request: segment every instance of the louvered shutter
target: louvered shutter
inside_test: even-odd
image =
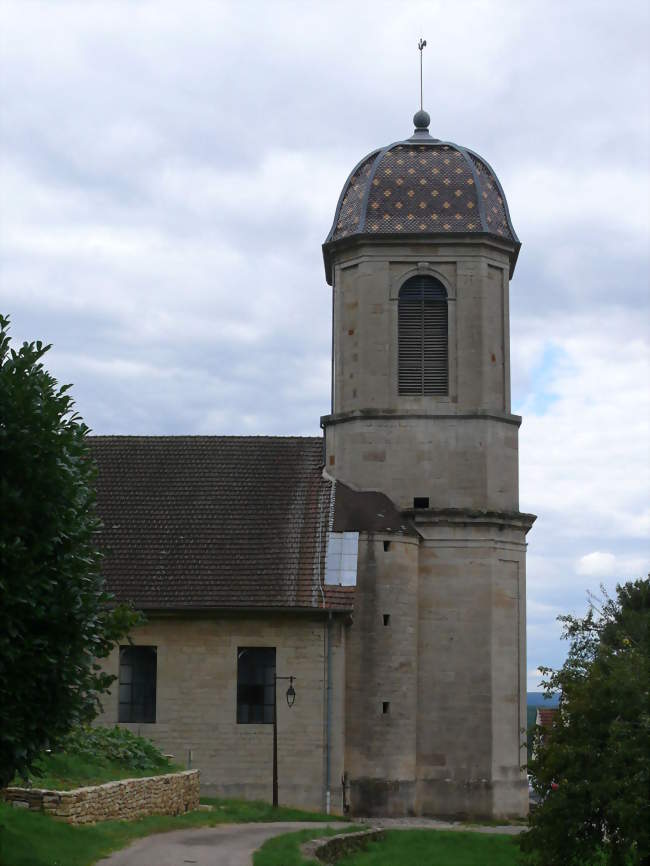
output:
[[[398,306],[398,381],[399,393],[405,395],[444,395],[448,393],[448,347],[447,298],[444,286],[436,279],[426,276],[418,276],[407,280],[400,291]]]

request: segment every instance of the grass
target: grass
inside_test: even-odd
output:
[[[515,866],[518,862],[519,847],[515,838],[508,836],[455,831],[421,830],[396,830],[387,832],[384,841],[370,843],[366,851],[357,853],[338,862],[337,866],[410,866],[424,866],[429,863],[438,866]],[[254,866],[267,866],[263,862]]]
[[[83,726],[72,729],[55,752],[44,752],[34,764],[27,781],[17,776],[11,784],[24,787],[26,781],[34,787],[59,790],[65,790],[127,778],[150,776],[177,771],[182,768],[171,763],[152,742],[125,729]]]
[[[370,843],[366,851],[359,852],[337,862],[337,866],[413,866],[503,866],[517,866],[519,849],[516,839],[510,836],[485,834],[457,831],[419,830],[396,830],[388,832],[384,841]],[[300,845],[313,838],[362,829],[352,826],[343,831],[328,828],[321,831],[305,830],[287,834],[268,840],[254,856],[254,866],[315,866],[315,860],[305,860],[300,853]]]
[[[156,769],[151,768],[141,769],[128,766],[119,761],[91,759],[65,752],[45,756],[39,760],[29,778],[31,785],[35,788],[62,790],[69,790],[79,787],[101,784],[107,782],[127,778],[139,778],[178,771],[184,768],[171,764],[161,766]],[[17,776],[11,784],[20,787],[24,786],[24,781]]]
[[[300,853],[300,847],[303,843],[315,838],[337,835],[343,832],[352,832],[363,828],[352,826],[343,830],[326,827],[321,830],[308,829],[286,834],[267,840],[259,850],[253,856],[253,866],[316,866],[317,861],[304,859]]]
[[[274,810],[270,803],[206,798],[202,802],[213,806],[213,811],[195,811],[182,816],[154,816],[130,822],[112,821],[77,827],[56,821],[48,816],[10,807],[0,802],[0,866],[88,866],[113,851],[124,847],[137,838],[155,833],[194,827],[214,826],[220,824],[259,821],[333,821],[331,816],[282,807]]]

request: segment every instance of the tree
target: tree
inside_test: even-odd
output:
[[[564,637],[571,641],[567,658],[561,670],[543,669],[545,693],[560,692],[560,704],[550,732],[536,730],[533,758],[529,765],[534,785],[543,802],[531,815],[529,831],[521,838],[522,849],[527,853],[527,862],[544,866],[583,866],[591,863],[632,866],[650,862],[650,578],[618,585],[615,599],[605,595],[598,607],[594,599],[585,618],[559,617],[564,624]]]
[[[24,343],[18,351],[11,348],[8,333],[9,320],[0,315],[0,787],[6,786],[17,772],[24,775],[43,748],[55,746],[74,724],[91,720],[98,710],[98,697],[115,678],[102,673],[96,660],[106,656],[116,641],[136,623],[138,617],[126,607],[109,607],[110,597],[104,592],[96,537],[100,525],[94,510],[94,467],[85,444],[88,429],[74,409],[73,400],[44,368],[41,360],[50,347],[37,343]]]

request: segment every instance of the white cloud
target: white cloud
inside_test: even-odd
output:
[[[648,570],[649,560],[637,557],[623,556],[617,556],[611,553],[598,551],[594,551],[580,557],[575,565],[577,574],[593,577],[614,579],[621,581],[644,576]]]
[[[546,234],[552,225],[553,232],[570,231],[585,225],[601,225],[603,230],[637,235],[645,241],[649,230],[650,212],[647,195],[650,173],[640,168],[631,173],[628,166],[598,167],[585,166],[577,162],[572,167],[533,164],[520,166],[512,175],[508,189],[510,203],[517,202],[516,212],[518,229],[526,236],[540,232]]]
[[[527,691],[542,691],[541,681],[543,676],[540,670],[536,668],[532,668],[527,670]]]
[[[543,386],[555,399],[541,414],[535,414],[532,406],[523,405],[524,423],[521,433],[521,487],[523,507],[548,517],[562,513],[555,528],[560,534],[615,535],[637,539],[644,535],[648,516],[647,493],[650,486],[650,467],[647,444],[650,439],[650,398],[647,387],[650,369],[650,346],[637,339],[621,343],[612,315],[609,320],[611,332],[587,316],[559,324],[553,340],[562,349],[558,362],[547,371]]]
[[[418,99],[417,37],[429,39],[424,58],[425,104],[432,116],[432,134],[475,148],[498,170],[523,244],[511,297],[513,394],[524,419],[521,435],[521,506],[540,515],[528,538],[529,666],[561,664],[559,613],[585,613],[586,590],[647,572],[650,513],[648,505],[648,130],[647,3],[633,0],[621,15],[605,3],[478,0],[453,5],[436,0],[403,3],[396,19],[391,4],[334,1],[324,4],[193,2],[191,16],[174,0],[39,3],[7,0],[0,5],[0,100],[0,308],[11,313],[16,340],[42,338],[55,343],[47,362],[61,381],[72,381],[79,411],[99,433],[319,433],[318,417],[329,409],[330,293],[324,281],[321,249],[343,181],[354,164],[371,149],[408,134]]]
[[[611,576],[614,572],[616,567],[616,558],[613,554],[595,551],[581,557],[578,561],[576,567],[577,574],[599,577]]]

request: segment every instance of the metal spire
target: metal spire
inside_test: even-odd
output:
[[[420,54],[420,109],[422,112],[423,108],[423,61],[422,59],[424,46],[425,48],[427,44],[427,41],[421,38],[418,43],[418,47]]]
[[[414,138],[422,139],[423,138],[430,139],[429,131],[430,117],[428,113],[423,108],[423,68],[422,53],[424,48],[428,43],[421,37],[418,43],[418,47],[420,54],[420,108],[414,116],[413,120],[415,128],[414,133]]]

